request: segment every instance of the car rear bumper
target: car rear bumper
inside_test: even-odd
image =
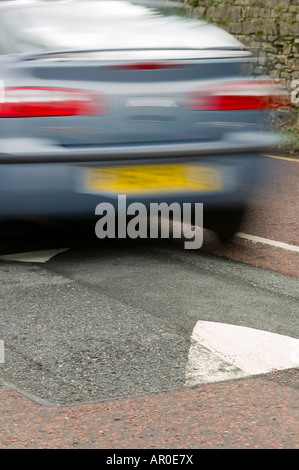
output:
[[[272,133],[247,131],[249,132],[231,132],[223,135],[221,140],[165,142],[158,143],[115,145],[79,145],[65,146],[59,145],[52,140],[24,138],[13,139],[9,138],[1,138],[0,145],[0,164],[33,163],[63,163],[86,162],[109,162],[146,159],[172,158],[183,158],[213,155],[228,155],[259,152],[280,142],[280,137]]]
[[[90,190],[86,188],[84,176],[86,170],[92,168],[96,169],[119,166],[154,165],[160,165],[172,163],[199,165],[219,170],[223,180],[223,186],[221,190],[182,192],[152,192],[148,194],[127,194],[127,204],[134,202],[142,202],[147,207],[154,202],[164,202],[168,204],[175,202],[182,204],[199,202],[204,204],[204,208],[214,209],[243,206],[246,202],[249,194],[257,180],[262,160],[257,152],[237,153],[228,154],[196,155],[180,156],[158,157],[145,159],[143,154],[137,159],[115,160],[103,161],[99,158],[93,162],[88,160],[86,155],[77,162],[28,163],[29,159],[25,158],[26,163],[0,164],[0,219],[5,220],[13,218],[36,217],[94,217],[96,206],[102,202],[111,202],[117,211],[118,205],[118,193]]]

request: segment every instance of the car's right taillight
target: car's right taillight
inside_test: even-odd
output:
[[[215,85],[197,90],[190,93],[185,101],[185,106],[188,110],[203,111],[243,111],[273,109],[286,109],[292,106],[289,92],[283,84],[277,82],[265,81],[251,81],[249,82],[236,82],[226,83],[219,85]]]
[[[102,95],[94,92],[70,89],[31,87],[12,87],[10,88],[4,88],[0,102],[0,118],[21,118],[44,117],[73,116],[100,115],[108,113],[108,106],[106,100]]]

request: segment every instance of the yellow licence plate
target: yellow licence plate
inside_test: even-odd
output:
[[[204,192],[221,191],[223,187],[220,169],[215,168],[188,164],[172,164],[170,165],[154,165],[100,168],[94,168],[86,169],[85,176],[85,188],[89,191],[98,191],[120,193],[156,194],[163,193],[190,192]]]

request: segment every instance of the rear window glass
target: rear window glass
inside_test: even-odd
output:
[[[99,0],[93,1],[88,0],[76,2],[48,2],[21,7],[2,9],[0,15],[0,48],[2,53],[8,53],[49,50],[80,49],[94,49],[98,48],[105,49],[125,48],[127,43],[128,48],[147,46],[145,33],[150,33],[149,22],[154,21],[154,28],[161,29],[166,16],[176,13],[178,15],[175,21],[179,21],[183,14],[184,8],[164,7],[158,2],[156,7],[148,7],[156,2],[147,2],[133,3],[126,1],[103,1]],[[140,37],[141,45],[136,43],[136,37]]]

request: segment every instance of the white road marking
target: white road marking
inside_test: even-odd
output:
[[[299,246],[289,244],[261,237],[243,233],[239,231],[236,235],[237,237],[251,241],[255,243],[260,243],[269,245],[287,250],[297,252],[299,252]]]
[[[68,248],[63,248],[61,249],[44,250],[36,251],[19,253],[11,254],[0,256],[0,259],[9,261],[30,262],[40,263],[44,263],[56,255],[66,251],[70,249]]]
[[[276,370],[282,370],[299,366],[299,339],[256,329],[245,327],[214,322],[198,321],[191,336],[191,346],[189,352],[185,385],[192,386],[217,381],[266,373]]]

